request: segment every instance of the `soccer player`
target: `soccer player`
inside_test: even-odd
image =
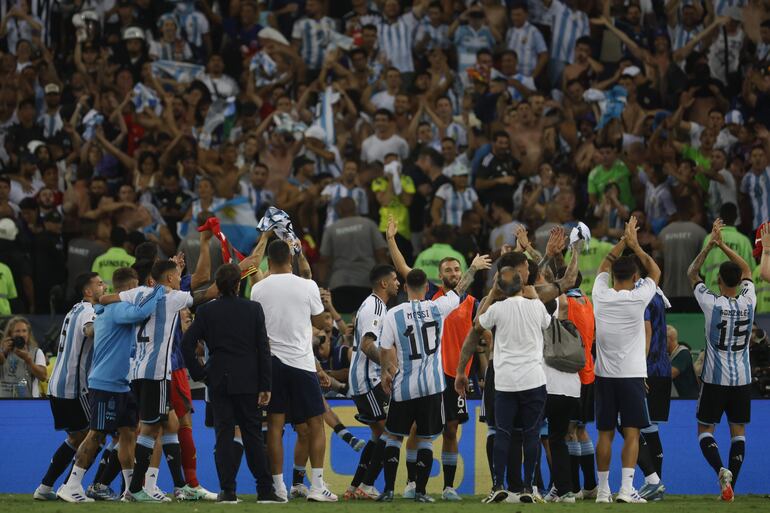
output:
[[[127,484],[131,482],[133,465],[134,440],[137,421],[137,405],[129,386],[128,376],[130,367],[130,356],[135,339],[134,326],[148,317],[155,309],[158,301],[164,298],[163,287],[158,287],[145,296],[139,305],[119,301],[106,306],[99,305],[95,307],[96,318],[93,324],[94,334],[94,347],[90,373],[88,377],[89,405],[92,412],[88,434],[78,448],[73,468],[67,483],[58,489],[57,496],[67,502],[94,502],[92,498],[86,497],[81,481],[99,448],[103,444],[107,434],[118,433],[120,444],[119,454],[124,478]],[[138,283],[136,272],[132,269],[123,267],[116,270],[111,278],[115,290],[123,292],[136,287]]]
[[[270,275],[255,284],[251,291],[251,300],[259,302],[263,307],[272,357],[272,395],[268,408],[268,434],[267,445],[276,495],[287,501],[288,494],[283,477],[283,431],[287,414],[296,425],[306,421],[309,429],[309,452],[311,463],[311,489],[307,497],[308,501],[325,502],[336,502],[338,497],[329,490],[323,480],[323,463],[326,446],[323,415],[325,407],[316,370],[316,362],[312,348],[312,326],[322,329],[324,322],[324,310],[318,286],[313,281],[292,274],[292,258],[290,245],[281,240],[273,240],[268,247],[268,264]]]
[[[596,452],[599,482],[596,503],[608,503],[613,501],[608,481],[613,439],[620,415],[620,426],[624,439],[622,455],[622,478],[620,491],[616,498],[619,503],[646,503],[633,487],[633,478],[638,456],[640,429],[650,426],[644,380],[647,375],[644,329],[644,313],[647,305],[655,294],[661,273],[655,261],[641,249],[637,239],[637,221],[633,215],[626,225],[624,238],[614,246],[599,268],[592,295],[595,314],[597,356],[595,370],[596,423],[599,434]],[[648,275],[637,288],[639,272],[635,257],[639,258]],[[622,256],[627,246],[635,255]],[[610,269],[612,274],[612,286],[610,286]]]
[[[59,340],[57,360],[49,380],[48,391],[55,429],[65,431],[68,436],[55,452],[45,475],[33,496],[35,500],[56,500],[56,494],[53,490],[54,483],[64,472],[70,464],[80,444],[87,434],[90,418],[90,412],[88,406],[88,377],[93,347],[93,336],[94,306],[104,292],[104,283],[97,273],[91,272],[79,275],[75,281],[76,293],[82,298],[65,316]]]
[[[705,315],[706,352],[701,378],[702,384],[696,413],[701,451],[718,476],[722,500],[731,502],[734,498],[733,487],[737,479],[745,454],[745,426],[750,420],[751,396],[751,371],[749,355],[749,347],[756,304],[756,295],[750,266],[730,247],[721,238],[722,221],[718,218],[713,226],[711,239],[688,269],[688,276],[694,287],[694,295]],[[720,295],[710,292],[698,274],[707,255],[715,247],[719,247],[730,259],[720,265],[718,279]],[[732,433],[728,469],[723,466],[717,443],[713,435],[716,425],[725,413]]]
[[[444,320],[459,304],[459,294],[463,294],[471,282],[476,271],[490,266],[488,256],[477,256],[456,287],[435,301],[424,300],[429,282],[424,271],[417,269],[410,271],[406,278],[406,288],[409,301],[389,311],[385,319],[380,344],[380,359],[383,376],[382,381],[383,390],[388,393],[392,392],[385,428],[389,435],[385,451],[385,489],[377,501],[392,502],[402,440],[415,424],[418,443],[415,502],[434,502],[426,492],[426,486],[433,460],[432,438],[442,432],[444,424],[443,392],[446,386],[439,349]]]
[[[169,260],[154,262],[151,272],[153,281],[168,290],[153,312],[137,329],[135,358],[131,372],[132,385],[139,405],[140,431],[136,444],[136,462],[133,477],[126,496],[129,501],[142,502],[158,502],[159,498],[144,488],[144,480],[155,445],[157,435],[163,430],[161,441],[174,484],[174,496],[179,500],[189,500],[191,490],[184,480],[181,464],[181,451],[178,438],[179,421],[170,403],[171,355],[173,334],[178,320],[180,310],[191,307],[194,302],[192,293],[180,291],[181,274],[176,262]],[[153,290],[144,286],[118,294],[121,300],[133,303],[139,302]],[[207,297],[211,297],[212,286],[206,293]]]
[[[567,444],[571,462],[573,491],[579,499],[595,499],[597,491],[593,442],[586,430],[586,424],[594,421],[594,360],[592,352],[595,335],[595,323],[593,306],[589,298],[580,288],[582,281],[582,274],[578,271],[578,276],[573,288],[569,289],[565,294],[568,318],[576,327],[581,336],[585,350],[586,366],[578,372],[581,382],[580,405],[576,418],[570,427]],[[580,476],[582,470],[584,487],[580,487]]]
[[[444,319],[441,344],[442,365],[445,376],[444,404],[445,422],[442,445],[442,464],[444,476],[444,488],[442,494],[443,500],[456,501],[462,500],[454,487],[454,482],[458,459],[458,449],[457,432],[459,424],[467,422],[468,416],[465,398],[456,394],[454,386],[455,372],[461,348],[466,336],[472,325],[479,301],[468,293],[460,297],[461,305]],[[438,264],[439,276],[442,281],[442,287],[437,289],[433,288],[427,292],[425,299],[435,300],[444,295],[446,291],[455,289],[462,276],[461,264],[456,258],[449,256],[440,260]],[[388,224],[387,238],[390,252],[400,274],[405,278],[411,270],[401,255],[396,242],[397,225],[391,217]],[[404,498],[413,498],[414,484],[410,479],[404,494]],[[410,462],[410,447],[408,444],[407,459],[408,467]],[[465,367],[466,373],[470,370],[470,360]],[[413,431],[408,441],[413,441]]]
[[[387,303],[398,294],[400,285],[395,269],[388,264],[376,265],[370,272],[371,294],[362,304],[357,312],[354,330],[354,342],[348,381],[352,398],[358,410],[357,420],[368,425],[371,431],[371,438],[362,451],[358,466],[344,498],[376,499],[379,495],[373,484],[381,470],[386,442],[384,431],[387,407],[389,398],[382,389],[379,350],[379,340],[384,318],[387,312]]]
[[[639,491],[639,495],[649,501],[662,499],[666,488],[662,482],[663,453],[658,424],[668,422],[672,381],[671,374],[671,362],[668,355],[667,333],[665,311],[670,305],[661,291],[655,294],[645,310],[645,330],[647,353],[647,402],[649,410],[651,425],[641,430],[638,464],[645,475],[645,483]]]

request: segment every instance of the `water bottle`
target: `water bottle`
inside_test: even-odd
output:
[[[29,398],[30,396],[28,386],[28,382],[26,379],[22,379],[15,385],[15,389],[14,398]]]

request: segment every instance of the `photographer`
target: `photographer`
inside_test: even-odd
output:
[[[44,353],[39,349],[31,330],[31,324],[24,317],[15,317],[10,319],[6,325],[0,345],[0,398],[35,398],[40,397],[39,380],[47,380],[46,360]]]

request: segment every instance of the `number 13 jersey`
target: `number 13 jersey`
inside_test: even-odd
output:
[[[701,378],[704,383],[728,386],[738,386],[751,384],[749,349],[756,304],[755,285],[749,279],[741,281],[740,292],[736,298],[729,298],[725,296],[719,296],[710,291],[703,282],[696,285],[694,295],[704,313],[705,325],[706,351]]]
[[[392,400],[400,402],[444,392],[445,384],[440,348],[441,334],[444,320],[449,313],[459,305],[459,297],[454,291],[450,292],[434,301],[411,301],[403,303],[388,311],[384,322],[380,345],[384,349],[396,348],[398,368],[392,387]]]

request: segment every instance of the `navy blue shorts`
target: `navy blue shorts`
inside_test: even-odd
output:
[[[138,409],[136,400],[132,392],[115,392],[90,389],[88,396],[91,413],[90,424],[90,430],[106,433],[114,433],[121,428],[136,428],[138,421]]]
[[[495,390],[495,427],[498,432],[505,432],[510,434],[515,430],[520,430],[526,433],[539,433],[545,412],[547,394],[545,385],[522,391],[512,392]]]
[[[325,406],[317,374],[287,365],[280,361],[277,357],[272,356],[272,394],[267,410],[267,414],[284,414],[292,424],[300,424],[313,417],[321,415],[325,412]]]
[[[595,385],[595,400],[596,426],[599,431],[615,431],[619,424],[621,428],[645,428],[651,425],[647,402],[644,378],[611,378],[596,376]]]

